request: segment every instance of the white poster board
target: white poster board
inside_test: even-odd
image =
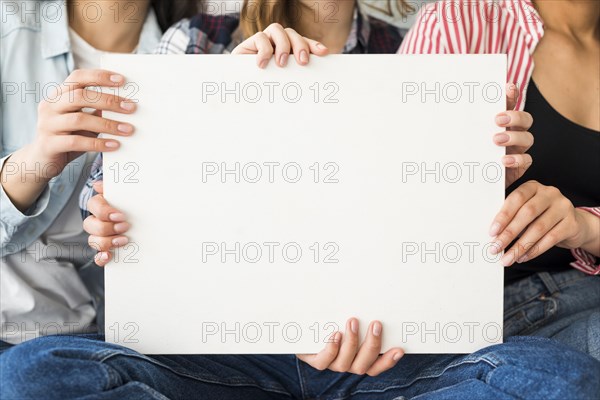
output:
[[[108,201],[128,215],[132,227],[128,234],[131,244],[116,252],[114,261],[106,267],[106,339],[148,354],[239,353],[314,353],[322,349],[334,329],[343,330],[348,317],[358,317],[363,335],[369,321],[379,319],[384,325],[383,350],[400,345],[409,353],[467,353],[502,341],[503,270],[498,257],[489,255],[489,226],[504,199],[504,174],[500,162],[503,150],[492,143],[495,115],[505,109],[505,56],[440,56],[356,55],[313,58],[307,68],[292,64],[283,69],[272,64],[260,71],[253,56],[186,56],[110,55],[103,57],[103,68],[124,74],[129,83],[119,93],[139,100],[138,111],[131,116],[104,114],[134,124],[136,131],[117,152],[104,154],[105,194]]]

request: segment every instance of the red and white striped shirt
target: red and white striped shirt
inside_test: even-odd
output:
[[[399,50],[399,54],[507,54],[507,82],[514,83],[520,91],[515,109],[523,111],[525,105],[527,90],[534,69],[533,54],[544,33],[543,21],[530,0],[445,0],[425,5],[419,14],[416,22],[406,36]],[[600,275],[600,266],[595,256],[581,249],[576,249],[571,251],[576,260],[570,266],[589,274]],[[582,209],[600,217],[600,207],[582,207]]]

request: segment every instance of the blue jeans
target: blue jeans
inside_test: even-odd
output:
[[[541,272],[514,283],[505,288],[504,301],[504,332],[505,338],[517,335],[537,336],[555,339],[600,360],[600,276],[590,276],[576,270],[570,270],[556,273]]]
[[[316,370],[291,355],[146,356],[122,347],[106,343],[91,335],[49,336],[29,341],[6,350],[0,358],[0,398],[7,399],[237,399],[413,399],[596,399],[600,389],[600,362],[589,356],[549,339],[532,337],[511,337],[506,343],[490,347],[469,355],[407,355],[392,369],[377,377],[361,376]]]

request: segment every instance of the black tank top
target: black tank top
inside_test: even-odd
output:
[[[534,123],[530,130],[534,137],[534,144],[529,151],[533,159],[533,163],[524,176],[507,189],[506,196],[523,183],[533,179],[544,185],[557,187],[575,206],[600,206],[600,132],[580,126],[559,114],[544,98],[532,80],[528,87],[525,110],[533,116]],[[570,250],[554,247],[537,258],[521,264],[516,264],[505,270],[505,285],[537,272],[566,270],[571,268],[569,264],[574,260]],[[585,104],[580,104],[581,107],[591,107]]]

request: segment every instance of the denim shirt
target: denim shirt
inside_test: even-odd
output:
[[[27,170],[16,165],[6,162],[11,153],[33,141],[36,131],[38,104],[66,79],[74,68],[74,64],[69,36],[68,15],[66,1],[0,1],[0,98],[0,113],[2,122],[0,126],[0,169],[5,168],[4,174],[24,174],[35,168],[40,170],[46,166],[27,166]],[[2,257],[22,251],[48,229],[70,199],[79,179],[85,179],[87,172],[83,173],[85,157],[80,157],[69,164],[61,174],[52,180],[30,209],[23,213],[14,206],[0,184],[0,256]],[[161,31],[152,9],[146,19],[140,37],[138,53],[151,53],[160,41]]]

